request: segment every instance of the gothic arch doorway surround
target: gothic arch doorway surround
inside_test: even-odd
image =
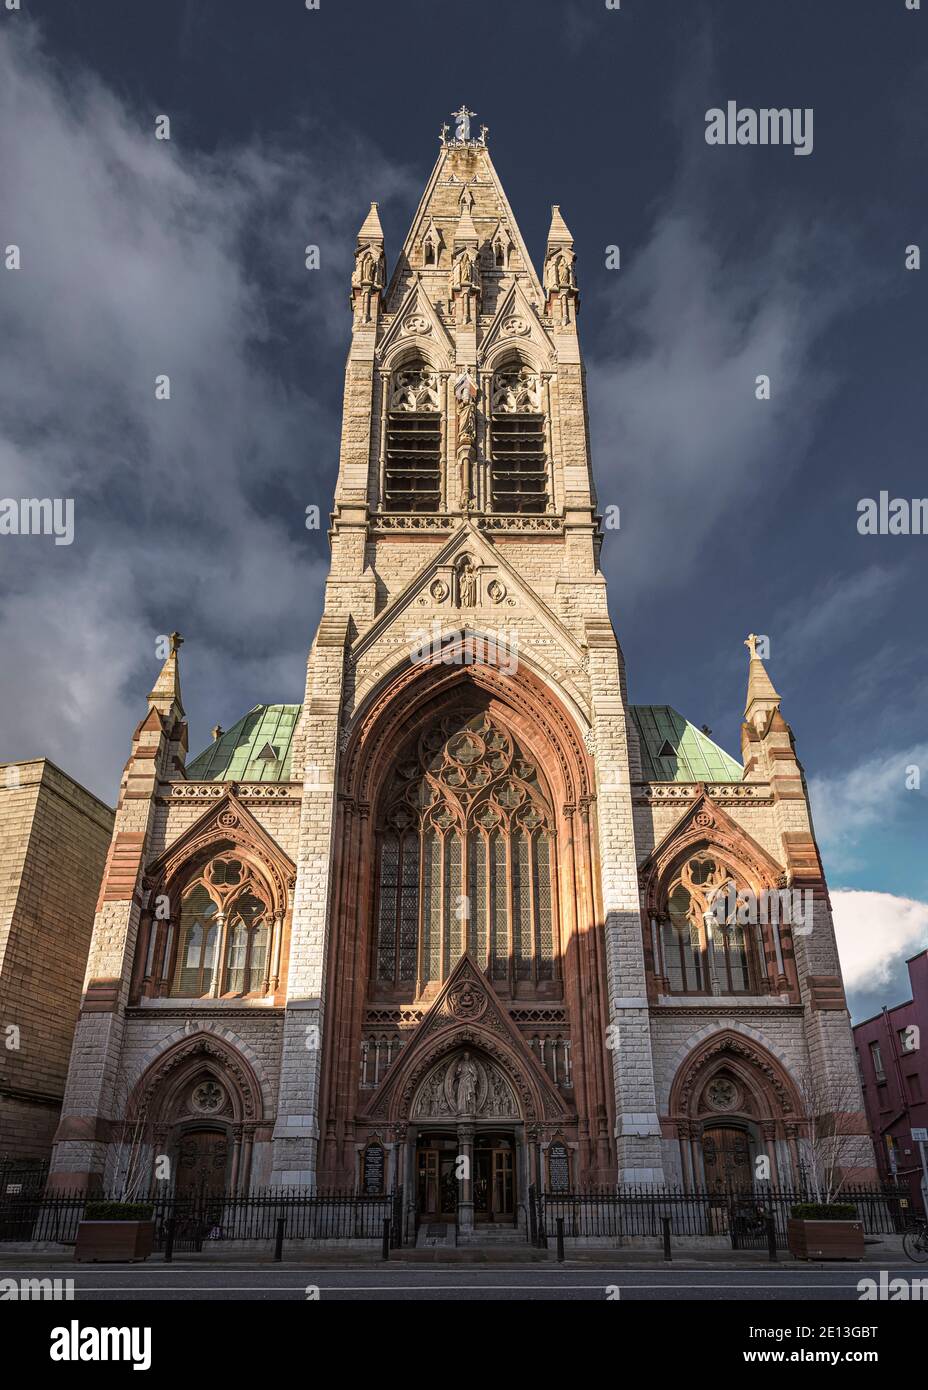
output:
[[[484,712],[503,727],[539,769],[550,802],[557,871],[553,889],[559,930],[558,986],[570,1032],[572,1071],[571,1101],[577,1113],[571,1136],[578,1144],[578,1178],[590,1181],[614,1181],[614,1092],[609,1061],[601,1042],[606,1027],[605,970],[593,773],[577,721],[524,659],[515,677],[475,659],[467,664],[407,664],[383,680],[356,716],[340,768],[336,843],[342,848],[334,882],[326,973],[334,994],[327,1013],[322,1063],[320,1180],[336,1185],[354,1182],[360,1109],[361,1046],[372,971],[377,861],[377,819],[382,793],[394,775],[400,750],[444,717]],[[423,1019],[434,997],[434,984],[422,998],[397,988],[390,1002],[398,1016]],[[396,1121],[409,1124],[409,1114]]]
[[[150,1064],[135,1085],[127,1109],[126,1129],[133,1160],[148,1168],[152,1190],[166,1175],[156,1171],[154,1159],[165,1154],[171,1163],[167,1181],[178,1195],[220,1192],[244,1193],[250,1189],[254,1143],[265,1135],[265,1103],[260,1082],[246,1058],[227,1040],[205,1031],[180,1039]]]
[[[797,1141],[802,1129],[802,1107],[797,1087],[783,1065],[758,1041],[729,1028],[704,1039],[680,1065],[671,1088],[669,1118],[676,1132],[683,1183],[686,1189],[753,1188],[760,1179],[788,1187],[798,1175]]]

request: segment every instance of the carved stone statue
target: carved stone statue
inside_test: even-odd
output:
[[[481,273],[476,254],[470,247],[465,246],[454,256],[451,280],[452,296],[460,305],[460,322],[469,324],[479,311],[481,288]]]
[[[458,1115],[472,1115],[476,1113],[477,1101],[478,1071],[468,1052],[465,1052],[457,1065],[454,1075],[455,1101]]]
[[[474,607],[476,603],[476,572],[469,558],[465,559],[458,571],[458,602],[460,607],[465,608]]]
[[[351,282],[352,286],[351,301],[361,322],[369,322],[372,297],[382,289],[384,267],[383,252],[375,243],[360,244],[355,254],[355,265]]]
[[[577,297],[577,286],[574,266],[575,257],[571,248],[555,247],[549,250],[544,267],[543,282],[547,297],[550,312],[554,302],[558,302],[561,321],[565,323],[570,321],[570,300]]]
[[[457,402],[457,452],[460,469],[461,503],[466,510],[472,503],[472,473],[476,452],[477,420],[477,402],[479,388],[469,372],[462,372],[455,381],[455,395]]]

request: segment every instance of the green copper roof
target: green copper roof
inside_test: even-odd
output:
[[[192,780],[288,782],[291,776],[291,749],[293,734],[301,709],[301,705],[257,705],[203,752],[186,765],[187,777]]]
[[[257,705],[186,766],[189,780],[289,782],[290,778],[292,736],[301,711],[301,705]],[[631,705],[630,709],[639,735],[643,777],[647,780],[669,782],[741,782],[742,766],[669,705]]]
[[[639,734],[643,777],[647,780],[669,782],[741,782],[743,777],[742,765],[729,755],[669,705],[631,705],[630,709]]]

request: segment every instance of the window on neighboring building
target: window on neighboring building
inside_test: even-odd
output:
[[[747,927],[737,921],[737,911],[728,911],[728,904],[734,901],[737,889],[733,871],[709,851],[687,861],[680,869],[670,887],[661,942],[664,972],[672,993],[750,993],[756,989],[757,969]],[[723,912],[718,903],[726,904]]]
[[[884,1083],[886,1078],[880,1045],[877,1041],[869,1043],[871,1059],[877,1082]]]
[[[439,510],[441,497],[441,433],[440,382],[437,374],[421,360],[395,371],[388,388],[383,506],[391,512],[418,512]]]
[[[923,1098],[921,1080],[918,1073],[911,1073],[906,1078],[909,1094],[909,1098],[914,1102],[920,1102]]]
[[[555,976],[554,864],[550,805],[537,770],[506,729],[483,714],[441,719],[399,763],[386,798],[379,831],[376,943],[373,965],[376,982],[386,988],[426,986],[445,979],[466,949],[496,981],[547,981]]]
[[[513,361],[494,373],[491,386],[490,436],[492,503],[494,511],[506,513],[544,513],[548,502],[548,484],[542,380],[534,370],[520,361]]]

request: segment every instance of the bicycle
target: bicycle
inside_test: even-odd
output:
[[[922,1220],[904,1234],[903,1241],[903,1249],[908,1258],[914,1262],[919,1263],[928,1262],[928,1221]]]

